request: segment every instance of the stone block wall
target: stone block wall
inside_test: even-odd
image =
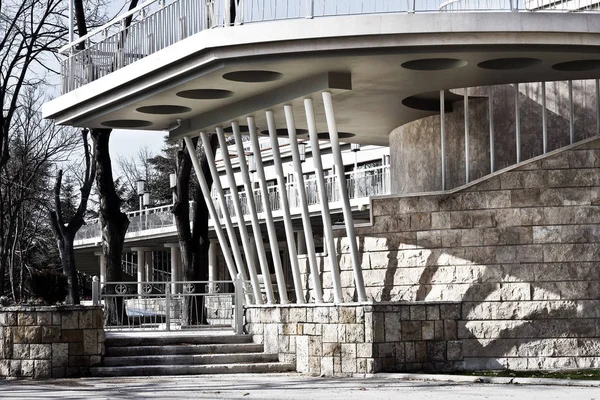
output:
[[[470,184],[451,192],[408,196],[391,196],[372,199],[372,224],[356,228],[361,266],[369,299],[382,302],[432,302],[449,301],[459,303],[461,315],[457,322],[457,336],[462,346],[463,368],[468,369],[505,369],[600,368],[600,173],[600,139],[591,139],[533,160],[528,163],[501,171],[490,177]],[[345,301],[356,300],[351,262],[345,230],[335,230]],[[321,267],[326,299],[331,299],[331,281],[326,258]],[[303,265],[304,279],[308,288],[312,287],[308,269]]]
[[[428,370],[442,369],[455,370],[462,368],[462,356],[461,343],[457,339],[457,320],[460,314],[460,305],[448,303],[403,305],[378,303],[380,304],[305,305],[250,306],[246,310],[246,331],[253,336],[255,342],[264,344],[266,352],[279,354],[280,361],[296,363],[297,372],[329,376],[338,376],[382,372]]]
[[[55,378],[89,375],[89,367],[100,364],[104,349],[103,309],[99,307],[69,306],[39,306],[34,307],[10,307],[0,308],[0,377],[29,377],[38,379],[54,377]]]

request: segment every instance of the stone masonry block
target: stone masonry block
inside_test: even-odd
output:
[[[410,307],[410,319],[413,320],[425,320],[427,319],[426,314],[426,307],[423,305],[416,305]]]
[[[341,361],[342,363],[341,368],[343,373],[356,373],[357,369],[356,346],[356,344],[342,344],[341,347],[342,358]]]
[[[426,319],[429,320],[439,320],[440,318],[440,310],[439,305],[427,305],[426,308]]]
[[[390,342],[401,341],[401,321],[398,315],[394,313],[386,313],[385,318],[385,341]]]
[[[416,341],[421,340],[422,336],[421,337],[422,332],[421,321],[402,321],[401,326],[402,330],[401,331],[401,336],[403,341]]]
[[[421,333],[422,340],[434,340],[435,336],[435,326],[434,321],[423,321],[422,324],[422,335]]]
[[[34,378],[39,379],[43,379],[50,378],[51,376],[51,362],[46,360],[35,360],[34,363]]]
[[[61,321],[62,329],[67,329],[71,330],[78,329],[79,327],[79,313],[75,312],[63,312],[62,315]]]
[[[34,312],[18,312],[18,325],[20,326],[35,325],[36,323],[36,313]]]
[[[30,358],[37,360],[50,360],[52,355],[51,344],[30,344]]]

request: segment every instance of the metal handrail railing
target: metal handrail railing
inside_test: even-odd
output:
[[[251,284],[238,276],[234,281],[181,281],[161,282],[147,281],[131,282],[127,281],[117,282],[101,282],[95,275],[92,282],[92,304],[104,306],[107,313],[118,316],[111,319],[104,329],[119,330],[165,330],[201,328],[206,325],[209,319],[208,310],[216,304],[218,308],[216,319],[231,322],[231,326],[236,334],[243,334],[243,309],[246,297],[251,295]],[[192,319],[185,317],[188,312],[194,313],[196,317]]]
[[[66,56],[61,65],[62,93],[67,93],[100,78],[201,31],[212,28],[254,22],[342,15],[390,13],[474,12],[532,11],[537,12],[600,12],[600,0],[384,0],[380,2],[369,0],[344,1],[340,0],[247,0],[234,1],[236,14],[233,24],[228,0],[150,0],[119,16],[110,22],[61,48],[60,52]],[[131,23],[126,25],[127,18],[131,18]]]
[[[390,194],[390,176],[389,165],[380,166],[352,171],[346,173],[346,184],[351,199],[367,198],[371,196]],[[133,211],[126,213],[130,221],[128,234],[156,229],[174,227],[172,205],[165,205],[156,207]],[[97,219],[87,220],[85,225],[77,233],[76,240],[99,238],[101,233],[100,221]],[[316,178],[305,179],[305,187],[309,205],[315,205],[320,203],[316,182]],[[297,209],[301,206],[300,203],[297,183],[292,182],[286,184],[289,203],[292,208]],[[329,175],[326,179],[326,184],[329,202],[333,203],[341,200],[336,188],[337,178]],[[280,194],[277,185],[267,187],[269,195],[268,203],[272,211],[280,211]],[[262,195],[259,189],[254,189],[254,196],[256,207],[256,213],[264,213]],[[246,191],[240,191],[239,195],[244,215],[250,215],[251,211],[248,204]],[[232,195],[227,193],[226,200],[228,212],[231,216],[236,216]],[[219,218],[224,217],[216,192],[212,196]]]

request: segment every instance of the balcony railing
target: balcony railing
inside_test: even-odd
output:
[[[371,196],[390,194],[390,176],[389,165],[376,167],[354,171],[346,173],[346,183],[350,199],[367,199]],[[171,205],[167,205],[148,209],[141,211],[127,212],[130,223],[127,233],[128,237],[149,234],[151,230],[167,228],[171,230],[175,229]],[[99,241],[101,236],[101,226],[98,218],[87,221],[77,234],[76,239],[78,245]],[[297,182],[287,183],[287,192],[292,214],[299,214],[300,201]],[[304,180],[309,206],[320,204],[317,188],[316,178]],[[333,203],[340,201],[336,177],[331,176],[325,178],[328,197],[328,202]],[[277,186],[268,186],[269,197],[268,203],[272,211],[280,211],[280,193]],[[259,215],[264,212],[261,191],[256,189],[254,193],[256,211]],[[241,191],[239,195],[243,213],[249,216],[251,211],[248,205],[247,192]],[[225,195],[229,215],[236,218],[232,195]],[[222,209],[216,195],[212,195],[219,218],[223,217]]]
[[[229,5],[231,0],[150,0],[61,49],[61,53],[66,56],[61,65],[62,83],[62,92],[67,93],[163,49],[187,37],[206,29],[253,22],[328,16],[385,13],[476,12],[526,11],[547,12],[600,12],[600,0],[388,0],[357,0],[353,1],[333,0],[234,0],[236,13],[233,18]],[[130,24],[125,23],[130,19]]]

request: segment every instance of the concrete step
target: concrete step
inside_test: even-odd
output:
[[[106,367],[95,367],[90,369],[93,376],[108,376],[112,377],[119,376],[146,376],[169,375],[188,375],[211,374],[228,374],[251,373],[268,373],[289,372],[296,371],[293,363],[269,362],[267,363],[251,363],[229,364],[189,365],[170,365],[166,366],[160,365],[134,366]]]
[[[199,344],[152,346],[137,346],[125,347],[121,346],[115,347],[106,347],[105,357],[121,357],[145,355],[149,356],[154,355],[179,355],[202,354],[246,353],[257,353],[263,351],[263,345],[252,343],[236,343],[232,344]]]
[[[180,345],[224,344],[231,344],[252,343],[252,338],[248,335],[196,335],[192,334],[188,335],[164,336],[140,336],[126,335],[122,336],[113,334],[106,336],[105,347],[120,347],[143,346],[157,346]]]
[[[208,354],[186,355],[159,355],[141,356],[119,357],[106,357],[103,359],[102,366],[107,367],[135,366],[192,365],[254,363],[265,363],[278,361],[278,354],[256,353],[239,353],[237,354]]]

